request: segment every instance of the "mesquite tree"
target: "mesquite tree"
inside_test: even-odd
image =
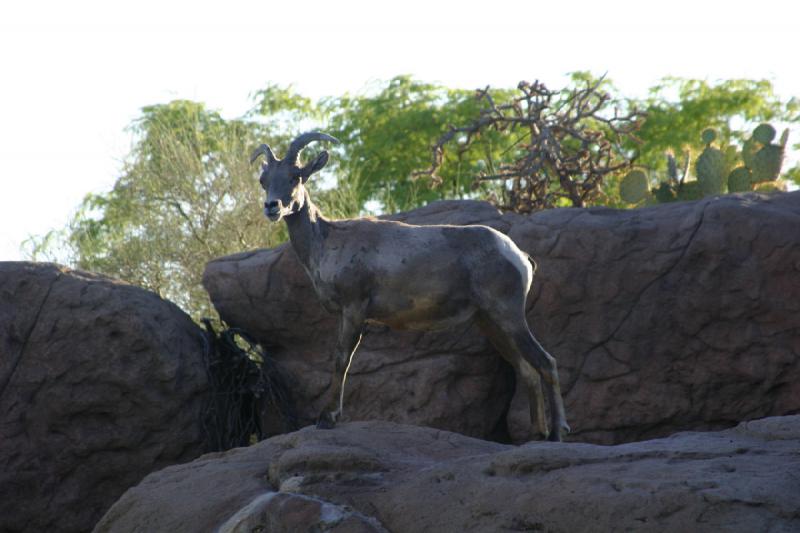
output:
[[[609,94],[602,89],[603,78],[582,83],[580,87],[558,91],[549,90],[542,82],[519,82],[519,94],[504,102],[496,102],[488,88],[476,91],[476,98],[484,101],[484,107],[477,119],[463,126],[452,126],[433,146],[433,161],[431,167],[415,175],[430,177],[434,186],[440,182],[437,173],[442,164],[446,147],[454,143],[459,154],[466,152],[485,135],[499,133],[510,139],[511,143],[498,162],[487,156],[484,170],[475,177],[475,187],[479,188],[488,183],[499,184],[489,198],[501,209],[524,213],[560,205],[584,206],[599,194],[604,177],[630,167],[635,154],[623,148],[623,140],[634,138],[634,133],[640,126],[644,115],[634,109],[620,110]]]

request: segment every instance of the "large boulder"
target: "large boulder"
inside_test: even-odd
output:
[[[319,531],[345,532],[582,531],[682,531],[707,532],[800,531],[800,416],[766,418],[716,433],[682,433],[663,439],[609,446],[575,443],[531,443],[518,447],[483,441],[440,430],[377,421],[348,423],[329,431],[310,428],[266,440],[253,446],[211,455],[149,475],[142,483],[128,491],[97,524],[96,533],[217,531],[221,533]]]
[[[88,531],[119,496],[153,470],[195,458],[205,451],[201,420],[207,381],[203,360],[204,340],[202,332],[181,309],[150,292],[104,277],[47,264],[0,262],[0,494],[0,531]]]
[[[528,316],[533,332],[558,361],[572,439],[600,443],[616,443],[667,435],[679,430],[728,428],[740,420],[799,412],[800,403],[800,230],[800,192],[769,195],[732,195],[631,210],[601,208],[549,210],[528,216],[503,214],[482,202],[439,202],[392,218],[415,224],[486,224],[506,233],[538,262]],[[475,329],[467,326],[442,333],[405,333],[371,328],[367,334],[352,365],[345,393],[345,414],[351,421],[375,418],[430,426],[484,438],[525,440],[529,433],[525,396],[513,397],[513,373]],[[322,393],[329,384],[336,327],[335,318],[324,312],[289,245],[215,259],[207,265],[203,282],[224,321],[248,331],[268,347],[291,382],[299,415],[307,423],[319,412]]]

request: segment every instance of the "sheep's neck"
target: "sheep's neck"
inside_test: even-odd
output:
[[[327,230],[327,222],[312,202],[307,191],[304,191],[305,199],[303,206],[300,210],[285,218],[291,244],[300,261],[308,272],[312,272],[314,264],[319,263],[319,257],[322,251],[322,246]]]

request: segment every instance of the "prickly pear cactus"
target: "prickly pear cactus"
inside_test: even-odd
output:
[[[640,170],[633,170],[626,175],[622,180],[620,184],[620,195],[623,201],[630,203],[637,203],[645,199],[649,192],[648,180],[646,174]]]
[[[770,144],[776,135],[776,129],[769,124],[764,123],[766,124],[761,124],[755,128],[752,134],[753,139],[764,145]]]
[[[786,146],[788,141],[789,130],[787,127],[783,132],[781,136],[779,144],[785,149]]]
[[[733,145],[728,145],[723,151],[725,158],[725,174],[727,175],[735,168],[740,165],[740,156],[739,151],[737,147]]]
[[[708,128],[702,132],[701,136],[704,143],[708,145],[712,142],[717,138],[717,131],[711,128]]]
[[[710,128],[703,131],[701,137],[706,146],[694,163],[696,180],[689,180],[690,155],[686,153],[686,162],[680,179],[675,156],[670,150],[667,154],[667,166],[666,179],[651,191],[649,197],[661,203],[677,200],[695,200],[710,195],[732,192],[785,190],[786,186],[779,178],[788,140],[789,129],[785,130],[776,144],[774,144],[777,133],[774,127],[765,123],[756,127],[750,137],[742,145],[741,152],[733,145],[721,144],[716,131]],[[643,179],[644,175],[629,178],[627,195],[637,200],[626,200],[633,204],[648,196],[645,185],[639,183],[637,187],[633,186],[634,181]]]
[[[728,177],[728,189],[730,193],[739,192],[743,192],[750,191],[752,187],[751,172],[747,167],[738,167],[731,172]]]
[[[723,193],[726,185],[725,181],[727,163],[725,155],[722,151],[717,148],[711,146],[710,142],[716,139],[716,133],[713,129],[708,129],[703,132],[702,137],[707,145],[703,152],[698,158],[696,162],[696,174],[700,189],[703,195],[711,195]]]
[[[746,167],[751,170],[751,185],[774,181],[779,177],[785,153],[785,147],[788,140],[788,130],[784,131],[780,139],[780,144],[771,144],[778,132],[769,124],[761,124],[754,129],[751,138],[744,143],[742,157]]]
[[[755,155],[752,161],[752,182],[757,183],[776,180],[780,174],[784,156],[784,148],[779,145],[770,144],[761,148]]]
[[[741,156],[744,163],[747,168],[752,168],[754,158],[761,146],[760,143],[751,137],[744,142],[742,148]]]
[[[704,196],[700,186],[700,182],[696,181],[691,181],[689,182],[684,182],[680,188],[677,194],[677,198],[684,201],[701,199]]]

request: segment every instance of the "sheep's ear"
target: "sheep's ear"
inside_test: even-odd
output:
[[[328,151],[322,151],[314,160],[302,168],[301,174],[304,184],[312,174],[317,172],[323,168],[327,164],[329,157]]]

